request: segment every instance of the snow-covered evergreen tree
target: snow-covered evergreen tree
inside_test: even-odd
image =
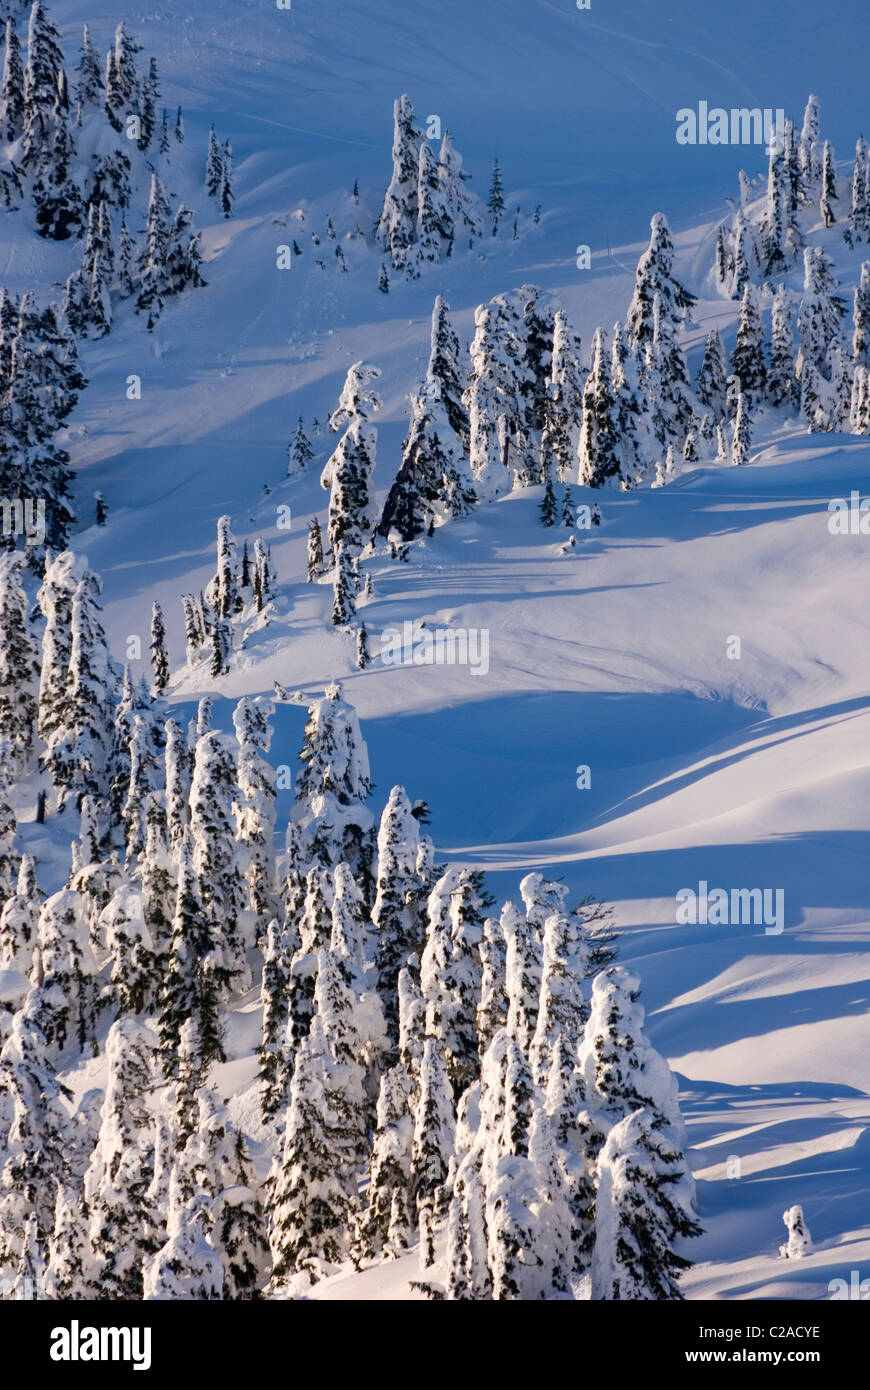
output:
[[[328,537],[335,555],[343,544],[350,558],[357,556],[369,539],[374,522],[371,477],[375,464],[377,432],[369,424],[370,414],[380,409],[380,401],[370,385],[380,376],[380,369],[360,361],[350,366],[337,410],[330,416],[330,427],[335,431],[346,425],[344,433],[321,473],[321,486],[330,489],[328,517]]]
[[[419,1226],[421,1267],[425,1269],[436,1261],[434,1247],[436,1226],[447,1210],[446,1184],[453,1145],[454,1118],[451,1090],[446,1062],[438,1042],[432,1037],[426,1037],[420,1069],[411,1159],[411,1191]]]
[[[616,426],[616,402],[612,385],[606,335],[603,328],[597,328],[594,336],[592,352],[592,365],[584,387],[582,423],[578,448],[579,462],[579,479],[582,485],[590,487],[618,486],[621,480],[621,464],[618,433]]]
[[[149,1258],[144,1266],[142,1297],[146,1300],[212,1301],[223,1297],[223,1270],[221,1259],[210,1238],[209,1200],[204,1192],[186,1192],[186,1184],[180,1175],[178,1165],[174,1165],[170,1177],[166,1244]]]
[[[260,939],[278,907],[274,845],[276,788],[273,769],[261,754],[269,750],[272,732],[269,720],[274,713],[273,702],[256,697],[244,697],[234,710],[233,723],[239,748],[237,777],[240,799],[236,807],[236,838],[248,853],[247,883],[249,909],[254,914],[256,939]]]
[[[422,883],[418,871],[420,847],[420,827],[404,788],[396,785],[391,791],[381,817],[377,839],[377,892],[372,912],[372,920],[376,934],[376,963],[378,992],[383,1005],[390,1040],[394,1045],[398,1039],[399,1012],[398,989],[399,974],[411,956],[422,950],[426,935],[426,911],[427,885]]]
[[[314,456],[314,451],[309,438],[304,429],[302,417],[300,414],[294,435],[288,448],[288,475],[292,476],[305,469],[307,465]]]
[[[555,477],[561,483],[574,481],[576,475],[577,449],[582,421],[584,375],[579,356],[580,342],[570,329],[565,311],[558,309],[554,317],[552,355],[546,385],[542,439],[542,474],[545,480]]]
[[[739,318],[736,343],[732,359],[732,370],[749,407],[757,405],[764,395],[767,370],[763,352],[764,328],[753,287],[748,283],[744,289]]]
[[[425,379],[438,382],[438,396],[442,403],[450,426],[465,450],[469,448],[469,422],[468,411],[464,403],[463,394],[467,383],[465,366],[462,360],[459,341],[449,321],[449,307],[442,296],[437,295],[433,308],[430,341],[430,353]]]
[[[468,513],[474,505],[475,495],[468,464],[454,435],[439,395],[439,384],[435,378],[427,378],[419,394],[412,397],[412,417],[407,438],[404,442],[402,464],[386,499],[376,532],[390,539],[406,542],[430,529],[435,523]]]
[[[22,581],[23,559],[14,553],[6,552],[0,556],[0,726],[6,746],[4,759],[7,772],[15,776],[24,775],[31,764],[35,750],[39,680],[39,661],[29,622],[29,607]]]
[[[89,1216],[89,1236],[92,1257],[91,1280],[96,1297],[140,1299],[143,1292],[143,1267],[147,1254],[147,1235],[150,1207],[147,1194],[152,1175],[153,1152],[147,1095],[152,1084],[155,1037],[145,1025],[128,1016],[113,1023],[106,1042],[108,1076],[98,1141],[84,1180],[84,1196]]]
[[[738,397],[736,414],[734,421],[731,445],[731,462],[735,465],[742,465],[747,462],[752,441],[750,408],[745,395],[742,391]]]
[[[8,17],[5,26],[5,40],[2,82],[0,89],[0,132],[5,142],[12,143],[23,133],[25,109],[24,82],[24,72],[21,59],[20,46],[14,18]]]
[[[772,306],[770,351],[766,382],[767,396],[773,405],[793,405],[796,399],[795,356],[792,316],[788,293],[784,285],[780,285],[775,293]]]
[[[457,1097],[475,1078],[479,1067],[479,1052],[475,1026],[477,1009],[480,998],[482,965],[480,951],[487,908],[493,903],[485,891],[481,872],[451,866],[442,874],[429,897],[427,943],[420,962],[421,985],[426,1005],[426,1036],[436,1040],[446,1062],[448,1076]]]
[[[611,966],[594,978],[591,1009],[579,1055],[579,1063],[590,1104],[615,1121],[642,1107],[651,1110],[658,1125],[667,1126],[679,1136],[682,1132],[682,1122],[678,1107],[676,1082],[664,1058],[652,1047],[643,1030],[644,1012],[638,1001],[640,982],[636,974],[620,966]]]
[[[193,867],[198,877],[203,909],[215,950],[220,952],[222,965],[229,973],[233,989],[246,989],[251,981],[245,953],[254,943],[252,927],[246,908],[247,900],[245,876],[249,856],[236,840],[232,807],[240,801],[237,779],[235,740],[211,731],[197,741],[191,788],[190,825],[193,842]]]
[[[376,231],[376,243],[389,253],[394,270],[404,269],[408,266],[410,249],[415,239],[418,200],[419,148],[423,137],[416,125],[414,112],[409,97],[404,94],[394,102],[393,174],[386,192]]]
[[[595,1246],[591,1266],[591,1295],[593,1299],[628,1301],[681,1299],[678,1274],[692,1263],[678,1249],[683,1240],[702,1233],[694,1215],[694,1186],[688,1164],[671,1136],[661,1130],[651,1110],[642,1107],[630,1113],[611,1129],[599,1159]]]

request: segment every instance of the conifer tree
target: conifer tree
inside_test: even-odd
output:
[[[193,839],[193,867],[198,877],[204,913],[215,949],[220,950],[222,966],[228,971],[235,989],[246,989],[250,979],[245,953],[254,942],[246,908],[247,894],[244,875],[248,856],[235,838],[232,808],[240,799],[237,781],[235,740],[212,731],[203,735],[196,744],[194,769],[191,787],[191,811],[190,826]]]
[[[419,1092],[416,1107],[411,1164],[411,1191],[419,1226],[421,1267],[425,1268],[435,1263],[435,1227],[447,1210],[446,1188],[450,1159],[453,1149],[453,1105],[446,1063],[435,1038],[426,1037],[420,1069]]]
[[[170,845],[174,853],[180,847],[190,820],[189,797],[189,761],[181,728],[175,720],[169,719],[165,726],[165,776],[166,822]]]
[[[360,361],[350,366],[337,410],[330,416],[330,428],[335,431],[346,425],[345,431],[321,474],[321,486],[330,489],[328,520],[329,541],[337,561],[339,544],[344,545],[349,559],[358,555],[370,537],[374,522],[371,477],[375,463],[377,432],[369,424],[370,414],[380,409],[380,400],[370,385],[380,376],[380,369]]]
[[[699,399],[712,413],[716,423],[725,418],[726,404],[727,371],[724,347],[718,329],[709,331],[706,341],[704,356],[699,373],[696,390]]]
[[[5,27],[5,41],[2,83],[0,87],[0,132],[7,143],[12,143],[23,133],[25,112],[24,73],[20,53],[20,47],[14,18],[8,17]]]
[[[442,296],[437,295],[433,308],[430,339],[430,354],[425,379],[438,382],[438,396],[443,405],[450,426],[465,450],[469,448],[469,417],[463,398],[466,382],[466,375],[458,339],[449,321],[449,307]]]
[[[22,581],[23,559],[12,552],[0,554],[0,725],[6,745],[5,756],[6,770],[13,776],[23,776],[30,766],[35,750],[39,680],[39,662],[29,623],[28,604]]]
[[[212,1201],[207,1222],[212,1243],[219,1253],[223,1269],[223,1298],[248,1301],[258,1299],[268,1258],[265,1218],[244,1137],[241,1131],[235,1128],[216,1092],[206,1085],[198,1093],[198,1129],[188,1148],[188,1159],[195,1182]]]
[[[854,291],[852,357],[853,366],[870,367],[870,261],[865,261],[861,267],[859,282]]]
[[[360,1224],[356,1244],[362,1254],[369,1258],[384,1255],[397,1258],[411,1243],[415,1225],[411,1189],[411,1179],[414,1127],[412,1098],[413,1084],[406,1066],[400,1062],[381,1075],[368,1186],[368,1205]]]
[[[590,1106],[611,1121],[621,1119],[643,1106],[651,1111],[658,1127],[668,1127],[681,1138],[683,1129],[677,1098],[677,1085],[665,1059],[652,1047],[643,1030],[644,1012],[638,1001],[640,981],[636,974],[620,966],[610,966],[593,980],[591,1010],[580,1049],[579,1064]]]
[[[581,485],[593,487],[618,484],[621,474],[617,432],[615,426],[616,404],[612,387],[605,331],[599,327],[594,336],[592,366],[584,387],[582,425],[578,449]]]
[[[222,172],[220,188],[220,207],[224,218],[229,219],[232,215],[232,209],[234,198],[232,186],[232,149],[228,139],[224,144],[222,152]]]
[[[292,476],[305,469],[307,465],[314,456],[314,450],[303,426],[302,416],[300,414],[293,438],[288,448],[288,475]]]
[[[745,395],[747,407],[758,405],[764,394],[767,371],[763,352],[764,328],[759,312],[753,287],[748,283],[744,290],[741,305],[736,344],[732,360],[732,371],[738,382],[740,391]]]
[[[497,234],[499,222],[504,212],[505,207],[500,166],[497,157],[494,161],[489,196],[487,202],[492,223],[492,236]]]
[[[161,989],[159,1029],[161,1061],[165,1076],[177,1077],[182,1027],[192,1019],[195,1028],[197,1053],[204,1067],[214,1060],[224,1061],[221,1031],[220,1000],[228,988],[230,977],[219,947],[214,942],[203,905],[188,832],[178,845],[178,880],[168,965]]]
[[[292,1070],[292,1055],[288,1047],[288,1000],[291,988],[292,965],[300,944],[299,933],[291,914],[287,911],[281,924],[274,918],[267,927],[263,956],[262,992],[263,1016],[259,1072],[261,1113],[265,1121],[282,1112],[287,1102],[287,1088]]]
[[[308,560],[307,579],[309,583],[313,582],[323,574],[324,561],[322,533],[319,522],[315,517],[309,522],[308,535]]]
[[[89,1296],[86,1273],[90,1255],[86,1229],[82,1222],[81,1202],[77,1190],[62,1181],[58,1181],[54,1225],[48,1241],[48,1255],[45,1286],[48,1297],[57,1300],[86,1300]]]
[[[661,316],[675,333],[694,302],[694,297],[674,278],[672,269],[674,249],[667,221],[663,214],[657,213],[652,219],[650,244],[638,263],[634,293],[627,316],[627,324],[630,347],[642,346],[652,342],[654,334],[654,303],[656,295],[660,297]]]
[[[47,714],[46,743],[43,764],[50,772],[63,800],[69,795],[87,793],[103,798],[108,792],[111,774],[113,701],[116,681],[102,625],[98,598],[101,588],[98,577],[85,569],[75,588],[70,606],[69,655],[62,701],[52,700],[56,714]]]
[[[426,1004],[426,1034],[437,1041],[446,1062],[448,1076],[457,1097],[477,1075],[479,1064],[478,1042],[475,1027],[481,984],[481,966],[480,949],[486,912],[493,902],[484,890],[483,875],[478,871],[451,867],[444,872],[433,889],[428,902],[429,921],[426,947],[421,958],[420,973],[421,985]]]
[[[25,853],[20,860],[15,891],[6,898],[0,911],[0,970],[16,970],[27,977],[30,973],[37,936],[37,927],[41,897],[38,890],[33,857]]]
[[[407,542],[433,526],[435,521],[466,514],[473,507],[475,496],[468,465],[453,435],[439,396],[439,382],[427,377],[419,394],[412,397],[412,418],[408,435],[403,444],[403,461],[385,502],[376,530],[377,534]]]
[[[476,1021],[479,1051],[482,1058],[496,1033],[506,1026],[508,1010],[506,987],[506,943],[500,922],[495,917],[484,920],[480,951],[482,966],[480,994],[477,1008]]]
[[[393,171],[391,181],[386,191],[383,205],[376,231],[376,244],[389,253],[394,269],[399,270],[408,268],[411,248],[415,239],[418,196],[419,148],[423,137],[416,125],[414,111],[408,96],[404,94],[394,102]]]
[[[278,907],[274,845],[276,788],[273,769],[261,754],[269,750],[272,732],[269,720],[274,713],[273,702],[254,697],[243,697],[233,713],[233,723],[239,748],[237,774],[240,797],[236,805],[236,839],[248,853],[247,881],[249,910],[254,914],[256,940],[260,940]]]
[[[140,118],[140,135],[137,143],[140,150],[145,151],[150,147],[155,134],[156,126],[156,113],[160,95],[157,62],[156,58],[151,57],[149,63],[149,72],[142,85],[142,98],[139,110]]]
[[[216,136],[214,125],[212,124],[209,129],[205,179],[206,192],[211,197],[218,197],[223,180],[223,169],[221,153],[221,147]]]
[[[396,785],[391,791],[381,818],[378,834],[377,893],[372,911],[372,920],[376,934],[376,962],[378,990],[384,1009],[389,1039],[394,1045],[398,1039],[399,1013],[398,984],[400,972],[411,956],[422,950],[426,932],[426,885],[421,883],[418,868],[420,849],[420,828],[404,788]]]
[[[571,331],[564,310],[558,309],[554,318],[552,355],[546,387],[542,441],[542,472],[545,483],[554,472],[556,478],[563,483],[571,481],[576,471],[577,449],[582,420],[583,374],[579,358],[579,341]]]
[[[220,1257],[209,1236],[210,1215],[207,1195],[197,1191],[189,1192],[179,1172],[179,1164],[172,1167],[169,1185],[169,1206],[166,1244],[148,1259],[144,1268],[142,1297],[146,1300],[213,1301],[223,1297],[223,1270]]]
[[[324,1021],[318,1013],[312,1020],[310,1031],[299,1048],[294,1069],[282,1148],[277,1155],[268,1181],[269,1241],[273,1262],[269,1293],[281,1297],[301,1284],[309,1287],[345,1255],[357,1207],[354,1173],[340,1160],[344,1144],[340,1128],[342,1117],[336,1103],[342,1079],[327,1038]]]
[[[148,328],[152,329],[162,309],[164,299],[170,290],[167,262],[170,243],[170,209],[161,180],[155,171],[151,179],[151,186],[146,217],[146,244],[138,263],[140,287],[137,299],[137,312],[148,312]]]
[[[781,285],[774,296],[772,308],[770,358],[767,373],[767,396],[771,403],[777,406],[794,404],[796,396],[795,365],[795,353],[793,337],[792,316],[787,289]]]
[[[692,1263],[675,1249],[676,1241],[702,1234],[693,1212],[694,1187],[687,1162],[669,1135],[661,1131],[649,1109],[641,1108],[628,1115],[611,1130],[600,1156],[595,1245],[591,1269],[592,1299],[623,1300],[673,1300],[682,1298],[677,1276]]]
[[[147,1253],[147,1234],[150,1209],[147,1194],[152,1175],[151,1123],[146,1098],[152,1082],[152,1057],[156,1040],[148,1028],[129,1016],[113,1023],[106,1044],[108,1077],[97,1145],[84,1179],[84,1198],[88,1208],[94,1294],[103,1298],[141,1299],[143,1290],[143,1266]]]
[[[166,631],[162,610],[156,599],[152,604],[151,631],[151,656],[155,690],[158,695],[163,694],[169,682],[170,671],[168,654],[166,646]]]

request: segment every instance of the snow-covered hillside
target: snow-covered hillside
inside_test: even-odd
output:
[[[184,111],[184,142],[134,151],[130,207],[123,213],[138,248],[157,170],[172,212],[187,205],[198,229],[203,285],[166,298],[149,331],[135,294],[112,284],[112,328],[104,337],[81,334],[77,354],[87,384],[56,429],[69,456],[72,512],[67,544],[98,575],[109,658],[151,683],[152,604],[163,614],[170,672],[153,717],[202,720],[192,796],[198,848],[172,838],[165,896],[187,875],[193,904],[217,881],[222,809],[210,786],[230,786],[235,749],[250,818],[245,839],[273,789],[280,893],[251,886],[249,951],[234,940],[227,915],[211,970],[239,966],[220,1012],[225,1058],[207,1076],[227,1110],[196,1112],[194,1067],[174,1024],[175,1067],[155,1104],[201,1130],[198,1161],[246,1214],[284,1142],[285,1113],[263,1115],[263,953],[289,992],[290,963],[266,942],[268,918],[289,919],[293,869],[309,868],[321,852],[353,865],[348,885],[337,874],[332,922],[356,920],[364,957],[348,987],[364,1001],[350,1045],[375,1091],[382,1058],[373,1002],[376,923],[383,912],[364,851],[395,787],[428,804],[436,870],[483,870],[496,916],[530,873],[560,881],[572,906],[590,894],[612,907],[620,965],[639,976],[650,1047],[677,1080],[701,1235],[680,1245],[692,1262],[680,1281],[686,1298],[821,1299],[870,1258],[870,621],[868,535],[832,524],[831,504],[865,492],[870,450],[866,404],[850,386],[870,364],[870,341],[852,354],[852,290],[869,258],[870,221],[848,244],[854,145],[863,125],[863,59],[870,22],[860,6],[782,12],[739,1],[718,11],[679,0],[579,9],[573,1],[423,5],[333,0],[288,7],[196,1],[122,19],[160,69],[161,106]],[[664,320],[671,279],[649,305],[648,369],[667,405],[641,412],[637,473],[623,456],[605,488],[551,477],[560,508],[567,482],[569,524],[542,525],[545,485],[517,468],[489,487],[498,465],[529,441],[494,444],[486,468],[454,436],[457,476],[476,485],[480,501],[451,515],[442,496],[413,540],[395,533],[357,555],[360,587],[349,621],[334,623],[333,567],[308,580],[310,521],[335,532],[321,474],[345,427],[364,454],[376,428],[374,523],[403,461],[412,397],[420,398],[436,295],[448,314],[469,372],[479,304],[539,286],[546,311],[563,308],[578,348],[578,390],[594,374],[594,333],[627,317],[652,216],[670,219],[675,281],[696,301],[675,318],[693,394],[711,334],[722,333],[729,371],[739,328],[756,306],[768,363],[777,288],[796,318],[787,403],[743,382],[752,434],[743,468],[716,454],[730,450],[736,400],[682,458]],[[76,1190],[98,1210],[108,1182],[103,1116],[142,1088],[163,1002],[133,990],[108,1041],[119,980],[138,968],[125,895],[156,895],[139,868],[123,885],[124,831],[107,821],[110,796],[93,793],[100,877],[92,874],[73,793],[61,810],[64,769],[76,756],[47,721],[48,771],[32,760],[12,775],[17,852],[33,855],[42,894],[67,888],[93,908],[94,977],[106,988],[93,1038],[66,1036],[48,998],[57,1075],[79,1117],[66,1193],[66,1226],[75,1226]],[[480,230],[407,275],[374,233],[390,178],[394,101],[407,92],[420,130],[450,131]],[[675,112],[706,99],[711,106],[784,108],[798,135],[808,92],[818,95],[822,134],[799,211],[777,203],[783,262],[762,265],[773,241],[767,149],[675,142]],[[82,261],[82,241],[42,239],[27,204],[0,214],[0,283],[23,296],[57,300]],[[168,1155],[180,1132],[158,1128],[147,1155],[151,1204],[183,1212],[191,1264],[201,1269],[200,1294],[172,1292],[164,1267],[147,1275],[153,1297],[204,1297],[219,1261],[202,1214]],[[416,1245],[394,1260],[367,1254],[358,1272],[340,1251],[334,1272],[308,1288],[288,1280],[279,1288],[316,1299],[407,1299],[428,1279]],[[225,667],[207,631],[192,641],[181,596],[205,595],[218,617],[233,576],[214,579],[218,519],[226,516],[240,553],[274,574],[227,607]],[[826,252],[846,307],[835,361],[827,341],[792,391],[798,345],[807,363],[814,248]],[[21,959],[0,959],[0,1035],[19,1046],[28,989],[41,990],[64,939],[59,906],[52,945],[26,978]],[[764,890],[781,913],[752,921],[681,920],[680,890]],[[74,66],[83,24],[102,54],[115,39],[114,0],[56,0],[49,12]],[[477,662],[388,664],[391,634],[474,634]],[[13,1279],[38,1243],[10,1167],[0,1273]],[[210,126],[232,149],[232,216],[204,186]],[[335,432],[326,426],[353,363],[373,363],[380,410],[361,394]],[[343,1061],[313,1029],[294,1041],[311,1085]],[[779,1258],[784,1210],[800,1205],[813,1239],[802,1260]],[[123,800],[128,870],[146,859],[146,806]],[[79,570],[55,573],[52,601],[91,622]],[[139,744],[130,710],[125,769],[154,791],[145,718]],[[20,1096],[0,1096],[0,1152],[12,1163]],[[305,730],[332,717],[325,689],[340,683],[343,712],[335,745]],[[832,226],[820,209],[824,139],[837,183]],[[487,205],[494,158],[504,179],[504,210],[492,235]],[[443,1283],[448,1211],[427,1212]],[[288,446],[301,419],[312,457],[288,475]],[[321,771],[301,792],[295,781],[305,742]],[[741,308],[740,247],[750,246],[750,301]],[[653,1095],[655,1114],[680,1134],[663,1085]],[[231,1138],[241,1133],[253,1164],[233,1169]],[[312,978],[303,1011],[327,1013]],[[601,1170],[618,1174],[612,1128]],[[419,1046],[411,1073],[437,1065]]]

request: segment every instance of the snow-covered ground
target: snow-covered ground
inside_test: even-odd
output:
[[[153,598],[166,612],[174,672],[169,697],[186,717],[201,694],[216,694],[216,725],[229,728],[233,701],[280,685],[312,696],[338,678],[363,720],[379,812],[394,783],[429,801],[438,858],[484,868],[500,902],[535,868],[613,903],[621,931],[620,960],[640,970],[650,1037],[679,1075],[703,1227],[684,1286],[690,1298],[825,1298],[830,1278],[870,1272],[870,909],[870,616],[870,540],[829,533],[827,503],[867,487],[870,442],[849,436],[804,434],[774,411],[758,418],[750,467],[692,466],[668,488],[599,496],[602,524],[562,555],[564,536],[539,524],[540,488],[514,492],[412,546],[408,564],[370,561],[374,595],[362,609],[376,661],[357,672],[352,641],[330,628],[331,587],[305,584],[306,522],[325,507],[318,475],[332,444],[324,429],[306,475],[286,479],[286,446],[298,415],[323,421],[336,404],[347,365],[363,357],[382,368],[376,482],[382,496],[398,465],[409,397],[425,367],[432,299],[444,294],[463,345],[471,338],[476,304],[529,281],[558,296],[588,351],[594,326],[624,316],[651,213],[665,210],[675,231],[678,275],[700,296],[688,340],[693,372],[711,325],[732,345],[738,305],[712,295],[712,234],[743,166],[754,177],[766,163],[762,149],[678,148],[673,113],[705,96],[712,104],[782,106],[798,119],[808,90],[820,95],[823,131],[846,157],[862,124],[868,11],[854,3],[829,16],[804,2],[789,10],[668,4],[462,3],[294,1],[293,9],[196,0],[123,17],[148,53],[158,54],[167,106],[184,105],[187,137],[171,189],[197,208],[208,286],[169,305],[152,337],[128,307],[107,339],[81,346],[88,386],[68,424],[78,522],[72,542],[101,576],[112,655],[124,662],[130,634],[146,639]],[[508,209],[522,208],[522,236],[501,235],[383,296],[376,291],[380,255],[355,240],[343,241],[350,273],[319,269],[308,245],[289,273],[276,269],[276,247],[301,232],[370,230],[388,177],[392,100],[402,92],[449,127],[481,193],[496,154],[505,173]],[[269,541],[281,588],[275,616],[217,681],[185,667],[180,593],[197,592],[213,573],[215,521],[228,512],[236,537]],[[418,620],[489,632],[489,668],[380,665],[380,633]],[[784,928],[676,923],[676,893],[699,886],[783,890]],[[44,244],[14,215],[0,223],[2,281],[15,291],[61,282],[76,263],[69,244]],[[260,1020],[254,999],[233,1021],[233,1055],[218,1079],[236,1114],[255,1126],[251,1093]],[[323,1284],[316,1298],[406,1299],[418,1270],[415,1256]],[[199,186],[209,123],[234,145],[236,215],[222,221]],[[61,0],[52,7],[72,54],[84,19],[103,47],[119,16],[114,0]],[[70,825],[36,826],[30,791],[21,799],[22,841],[45,864],[69,849]],[[295,767],[306,706],[278,704],[270,761]],[[803,1205],[815,1252],[801,1262],[777,1260],[784,1208]],[[863,256],[809,220],[807,237],[833,252],[840,281],[852,288]],[[99,1058],[67,1078],[78,1092],[100,1082]],[[90,526],[96,489],[107,498],[109,525]],[[576,243],[593,247],[592,271],[575,268]],[[291,807],[291,791],[278,791],[279,829]],[[128,375],[142,378],[141,400],[126,399]],[[579,766],[589,766],[592,786],[577,788]]]

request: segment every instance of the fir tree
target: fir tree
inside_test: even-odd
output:
[[[416,234],[419,163],[419,148],[423,137],[416,125],[413,108],[407,95],[403,95],[394,102],[393,171],[391,181],[385,193],[384,202],[376,230],[376,243],[389,253],[394,270],[406,269],[409,263],[409,253]]]
[[[492,223],[492,236],[497,234],[499,222],[504,212],[505,206],[503,193],[501,172],[497,157],[494,162],[487,206],[489,210]]]
[[[6,745],[5,756],[6,770],[13,776],[25,775],[32,761],[35,749],[39,682],[39,661],[29,622],[27,599],[22,582],[23,559],[8,552],[0,555],[0,725]]]
[[[549,475],[546,480],[544,496],[539,509],[539,513],[542,524],[547,527],[555,526],[557,516],[556,509],[556,503],[552,479]]]
[[[594,488],[619,483],[621,469],[615,420],[616,404],[612,387],[605,332],[599,327],[594,336],[592,366],[584,388],[582,425],[579,442],[580,480],[583,485]]]
[[[323,544],[322,533],[319,522],[315,517],[309,522],[308,535],[308,556],[307,579],[309,583],[313,582],[322,575],[324,566]]]
[[[675,1249],[675,1241],[702,1234],[693,1212],[694,1187],[686,1160],[668,1135],[660,1131],[650,1110],[640,1108],[627,1116],[610,1132],[600,1156],[595,1245],[591,1270],[592,1298],[625,1301],[681,1299],[678,1275],[692,1263]]]
[[[764,395],[767,370],[763,353],[764,329],[752,286],[747,284],[742,297],[736,344],[732,360],[732,371],[738,382],[740,391],[746,398],[747,407],[757,405]]]
[[[143,1290],[143,1266],[147,1252],[147,1232],[150,1213],[147,1194],[152,1175],[151,1126],[146,1097],[152,1081],[152,1056],[156,1039],[144,1025],[129,1017],[114,1022],[107,1038],[106,1053],[109,1070],[98,1141],[84,1180],[84,1196],[89,1216],[89,1236],[93,1265],[92,1281],[95,1294],[103,1298],[141,1299]]]
[[[214,125],[211,125],[209,129],[208,145],[205,178],[206,193],[211,197],[217,197],[220,193],[223,181],[223,165],[221,153],[221,147],[216,136]]]
[[[196,1029],[197,1051],[204,1067],[214,1060],[224,1061],[221,1032],[220,1001],[229,984],[230,976],[219,947],[213,941],[194,865],[189,836],[186,832],[177,849],[178,880],[168,965],[161,989],[159,1030],[161,1059],[164,1072],[169,1077],[177,1076],[182,1026],[191,1019]]]
[[[358,361],[349,370],[337,410],[330,416],[330,426],[335,432],[345,425],[346,429],[321,475],[321,486],[330,489],[328,524],[329,541],[337,561],[339,545],[343,545],[350,559],[357,555],[369,539],[373,525],[371,479],[375,463],[377,433],[369,424],[370,413],[380,410],[380,401],[370,384],[380,376],[380,369]]]
[[[469,445],[469,417],[463,398],[466,380],[459,342],[448,318],[449,307],[440,294],[435,300],[433,309],[430,339],[430,353],[425,380],[438,382],[438,396],[443,405],[450,426],[466,451]]]
[[[221,964],[228,972],[236,989],[245,989],[250,978],[245,958],[248,947],[253,945],[253,936],[245,911],[247,894],[244,876],[247,855],[235,839],[232,808],[239,800],[234,741],[223,735],[213,732],[204,734],[196,744],[195,763],[191,787],[191,831],[193,839],[193,867],[199,879],[203,908],[215,948],[222,954]]]
[[[372,911],[372,920],[376,933],[376,962],[378,993],[383,1004],[389,1038],[394,1045],[398,1039],[399,1011],[398,987],[399,975],[411,956],[422,949],[426,933],[426,901],[428,885],[421,882],[418,867],[421,841],[419,823],[413,815],[410,801],[403,787],[397,786],[391,790],[381,818],[378,834],[377,894]]]
[[[709,331],[706,339],[704,355],[697,382],[696,390],[699,399],[712,413],[716,424],[725,417],[727,374],[726,358],[721,336],[716,329]]]
[[[156,113],[160,95],[157,62],[156,58],[151,57],[149,64],[149,71],[142,86],[142,98],[140,108],[140,132],[138,142],[139,149],[145,151],[150,147],[156,130]]]
[[[774,296],[771,321],[771,338],[769,364],[767,372],[767,397],[774,406],[793,405],[796,399],[795,358],[791,309],[786,286],[779,286]]]
[[[582,420],[583,389],[582,384],[583,374],[579,358],[579,341],[570,330],[565,312],[559,309],[554,318],[552,356],[546,386],[542,440],[542,475],[545,482],[549,480],[554,472],[557,480],[563,483],[571,481],[576,471],[577,449]]]
[[[854,291],[852,357],[853,366],[870,367],[870,261],[865,261],[861,267],[860,280]]]
[[[228,139],[223,146],[222,157],[222,175],[220,189],[220,207],[224,218],[229,219],[232,215],[234,196],[232,188],[232,149]]]
[[[166,644],[166,630],[162,611],[159,604],[155,600],[152,605],[151,632],[151,656],[155,690],[158,695],[163,694],[169,682],[170,672],[169,660]]]
[[[0,89],[0,132],[7,143],[12,143],[23,133],[25,112],[24,73],[21,60],[19,43],[14,18],[6,19],[3,71]]]
[[[288,475],[292,476],[305,469],[307,465],[314,456],[314,451],[310,441],[304,430],[302,418],[300,415],[293,438],[288,448]]]
[[[420,1071],[411,1160],[411,1192],[419,1223],[421,1267],[425,1268],[435,1263],[435,1227],[447,1210],[446,1188],[450,1158],[453,1148],[453,1109],[451,1092],[445,1060],[435,1039],[426,1037]]]

